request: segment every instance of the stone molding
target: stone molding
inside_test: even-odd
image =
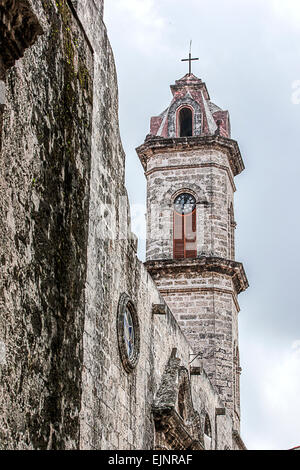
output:
[[[201,135],[201,120],[202,116],[200,104],[190,96],[187,93],[184,97],[177,99],[171,105],[169,109],[168,116],[168,136],[174,138],[176,137],[176,133],[177,131],[176,127],[177,123],[177,114],[179,109],[186,106],[191,107],[193,111],[193,135]]]
[[[184,274],[195,273],[212,272],[226,275],[231,277],[237,294],[238,294],[246,290],[249,286],[248,282],[242,263],[217,257],[202,256],[197,258],[177,260],[173,259],[161,260],[153,260],[144,262],[146,267],[151,276],[155,279],[170,274],[174,275],[174,279],[178,275],[184,273]]]
[[[165,209],[169,208],[173,208],[174,201],[177,196],[182,193],[186,192],[190,193],[195,197],[197,205],[202,204],[208,207],[209,202],[205,193],[202,188],[197,184],[193,183],[185,184],[180,183],[182,182],[175,183],[169,188],[166,192],[164,192],[162,196],[162,200],[164,201],[163,205]]]
[[[135,368],[137,364],[139,359],[140,347],[140,331],[138,317],[135,306],[130,297],[126,293],[122,293],[120,297],[118,306],[117,315],[117,334],[120,357],[123,366],[127,373],[131,373]],[[129,358],[127,353],[126,346],[124,340],[124,312],[127,306],[129,310],[132,318],[134,329],[134,336],[135,340],[133,357]]]
[[[163,138],[150,135],[141,146],[137,147],[136,151],[145,171],[147,171],[147,164],[149,159],[154,155],[158,153],[166,153],[207,148],[224,151],[226,151],[234,177],[241,173],[245,168],[238,144],[235,140],[220,136],[198,136],[174,138]]]

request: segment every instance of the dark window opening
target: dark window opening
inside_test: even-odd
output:
[[[237,347],[234,352],[234,381],[233,385],[234,399],[234,404],[235,410],[239,415],[240,403],[240,378],[241,370],[240,366],[239,351]]]
[[[182,108],[179,113],[179,136],[181,137],[185,137],[192,136],[193,134],[193,117],[192,112],[190,108]]]
[[[185,407],[185,385],[184,383],[180,385],[178,395],[178,405],[179,413],[182,419],[185,420],[186,416]]]
[[[234,215],[233,206],[231,203],[229,210],[229,221],[228,219],[229,227],[229,248],[230,256],[232,260],[235,260],[235,230],[236,224],[234,219]]]
[[[207,437],[211,438],[212,437],[212,433],[210,420],[207,414],[206,414],[205,418],[204,433]]]

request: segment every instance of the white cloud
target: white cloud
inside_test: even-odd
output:
[[[144,22],[149,23],[152,18],[155,17],[154,6],[154,0],[129,0],[131,1],[125,0],[115,0],[116,7],[120,10],[126,11],[132,16]]]
[[[156,48],[162,46],[163,40],[163,36],[167,27],[165,18],[160,14],[157,2],[153,0],[114,0],[106,6],[106,23],[110,26],[110,19],[113,19],[111,26],[119,28],[120,37],[125,41],[130,42],[132,47],[137,49],[145,55],[156,53]]]
[[[145,205],[146,204],[141,204],[133,203],[135,204],[131,204],[131,229],[134,234],[138,237],[139,242],[146,240],[146,213],[147,209]]]
[[[287,21],[291,25],[299,29],[300,13],[300,4],[299,0],[271,0],[271,5],[273,12],[278,18],[281,21]]]
[[[280,450],[283,449],[288,449],[300,444],[300,431],[299,427],[300,417],[300,408],[299,404],[300,390],[300,340],[297,340],[292,343],[290,348],[286,351],[266,349],[266,346],[261,346],[257,349],[259,361],[255,369],[253,367],[254,363],[250,365],[252,380],[256,382],[254,386],[256,395],[255,399],[256,405],[254,408],[257,418],[251,425],[251,434],[249,434],[247,443],[250,449]],[[248,423],[243,422],[244,427]]]
[[[300,410],[299,404],[300,390],[300,340],[293,342],[290,350],[282,357],[280,362],[276,363],[272,368],[267,371],[264,384],[263,385],[266,403],[270,412],[275,413],[281,417],[283,428],[285,422],[287,423],[292,416],[295,423],[295,427],[289,423],[289,428],[291,425],[291,429],[287,429],[286,432],[290,432],[293,428],[295,432],[294,440],[298,438],[300,445],[300,435],[296,435],[296,427],[299,434]]]
[[[300,340],[296,340],[298,341],[294,341],[292,345],[292,350],[296,350],[297,352],[298,353],[299,353],[300,347]]]

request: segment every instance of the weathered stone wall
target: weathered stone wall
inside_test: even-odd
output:
[[[229,412],[224,408],[224,404],[219,397],[207,376],[206,372],[203,369],[201,375],[192,375],[191,378],[192,391],[194,399],[195,406],[201,409],[202,424],[203,426],[206,413],[210,419],[212,437],[210,442],[206,437],[205,440],[205,450],[223,450],[226,448],[232,449],[233,444],[232,439],[232,420]]]
[[[0,449],[22,449],[26,448],[49,449],[76,448],[79,444],[79,414],[81,399],[82,341],[84,316],[89,198],[93,88],[93,52],[80,24],[66,1],[33,1],[27,3],[41,25],[43,33],[32,47],[24,51],[24,55],[6,75],[6,105],[3,119],[0,192],[1,280],[0,340],[4,343],[6,355],[0,368],[1,393],[0,398]],[[18,10],[25,3],[16,1],[13,6]],[[17,39],[22,42],[22,34]]]
[[[177,354],[182,366],[190,370],[190,362],[196,357],[170,310],[164,315],[152,315],[152,304],[162,303],[155,285],[143,266],[136,258],[134,253],[130,256],[130,246],[127,255],[130,259],[125,268],[122,263],[114,274],[116,280],[110,291],[112,295],[110,302],[103,308],[100,303],[95,310],[95,315],[87,317],[85,335],[83,397],[81,435],[81,449],[153,449],[155,445],[155,432],[151,408],[161,383],[165,368],[174,347],[177,348]],[[134,302],[138,314],[140,329],[140,354],[136,369],[129,375],[125,370],[120,359],[117,338],[117,317],[119,296],[125,291]],[[200,413],[202,430],[204,426],[205,412],[209,413],[212,424],[212,439],[210,448],[214,449],[216,438],[215,417],[217,408],[224,408],[224,405],[203,370],[200,376],[191,376],[194,408]],[[218,438],[220,449],[227,445],[232,446],[231,434],[233,425],[228,413],[225,418],[218,424]],[[197,358],[192,365],[198,366]],[[118,252],[122,255],[122,249]]]
[[[233,344],[238,344],[238,314],[239,308],[234,286],[230,277],[216,273],[202,273],[200,276],[197,272],[183,273],[178,272],[175,276],[171,274],[162,276],[153,276],[158,288],[174,315],[195,353],[199,354],[204,364],[206,373],[223,401],[231,411],[232,416],[234,416],[234,369]],[[237,419],[235,430],[239,430],[239,423]]]

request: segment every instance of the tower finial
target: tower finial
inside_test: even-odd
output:
[[[189,58],[187,59],[183,59],[180,61],[188,61],[189,63],[189,75],[191,75],[191,65],[192,61],[197,60],[199,60],[199,58],[192,58],[191,47],[192,49],[192,40],[190,40],[190,45]]]

